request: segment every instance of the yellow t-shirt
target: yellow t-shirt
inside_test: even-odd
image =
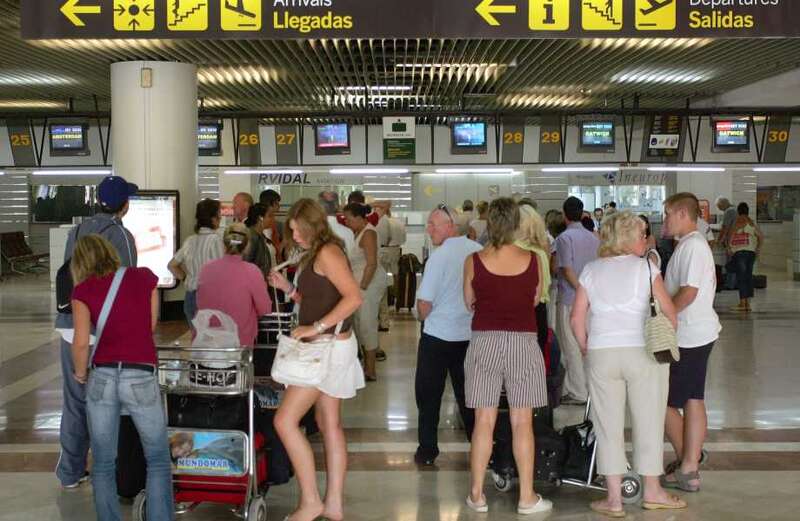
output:
[[[539,270],[539,278],[540,282],[538,298],[540,303],[548,303],[550,299],[550,294],[549,289],[551,284],[550,265],[549,267],[550,261],[549,254],[537,247],[531,245],[525,241],[517,240],[515,245],[525,250],[535,253],[537,256],[537,262]]]

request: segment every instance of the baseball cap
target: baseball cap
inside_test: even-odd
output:
[[[130,196],[136,194],[138,190],[138,186],[134,184],[126,182],[124,178],[117,176],[107,176],[102,181],[98,187],[98,198],[101,205],[109,209],[116,210],[121,208],[128,200]]]

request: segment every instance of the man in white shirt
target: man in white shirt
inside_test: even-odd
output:
[[[666,422],[666,435],[673,446],[678,459],[673,472],[664,477],[663,485],[691,492],[700,490],[699,468],[703,444],[707,431],[707,417],[704,398],[707,367],[709,356],[722,328],[713,306],[716,288],[716,276],[713,255],[706,239],[696,228],[700,211],[698,199],[691,193],[678,193],[665,201],[665,225],[669,234],[680,239],[667,267],[666,288],[671,295],[678,315],[677,335],[681,359],[670,366],[670,384]]]
[[[470,255],[481,250],[482,246],[459,233],[455,212],[441,204],[428,218],[427,231],[436,250],[429,256],[417,295],[417,315],[424,324],[418,348],[415,388],[416,401],[419,413],[418,424],[419,445],[414,460],[421,465],[432,465],[439,453],[438,444],[438,425],[442,398],[448,373],[467,435],[470,440],[474,421],[474,411],[466,407],[464,385],[464,363],[471,334],[472,315],[465,306],[463,294],[463,271],[465,259]]]
[[[338,222],[336,217],[339,206],[338,193],[331,191],[322,191],[318,197],[318,201],[326,213],[328,222],[332,230],[338,237],[344,241],[346,250],[345,252],[348,257],[355,246],[355,237],[353,231]]]

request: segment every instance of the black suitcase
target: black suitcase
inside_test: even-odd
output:
[[[753,275],[753,285],[754,289],[767,289],[767,276],[763,275]]]
[[[406,254],[401,256],[399,263],[399,268],[397,276],[395,279],[395,293],[396,297],[395,304],[395,309],[398,311],[404,308],[411,309],[415,307],[416,303],[416,295],[417,285],[416,274],[420,269],[421,265],[415,255],[411,254]]]
[[[118,440],[118,447],[116,467],[116,479],[118,495],[123,498],[132,499],[136,497],[140,491],[144,490],[146,483],[146,463],[139,435],[134,423],[130,416],[120,416],[120,422]]]
[[[565,443],[567,453],[562,470],[562,477],[587,481],[595,444],[595,436],[593,430],[593,423],[588,420],[583,423],[566,427],[561,432],[561,436]],[[597,471],[595,467],[591,481],[596,477]]]

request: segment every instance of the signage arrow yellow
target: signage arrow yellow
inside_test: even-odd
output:
[[[85,25],[84,21],[76,15],[81,14],[101,14],[101,6],[78,6],[79,0],[67,0],[62,6],[60,10],[69,21],[74,25],[78,27],[84,27]]]
[[[490,25],[495,26],[499,26],[500,22],[495,18],[495,14],[516,14],[516,5],[494,5],[494,0],[482,0],[479,5],[475,8],[476,12]]]

